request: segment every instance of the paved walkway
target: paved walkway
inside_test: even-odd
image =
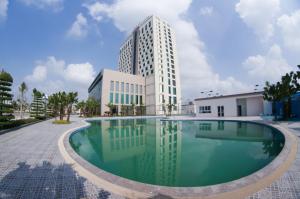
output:
[[[298,136],[298,148],[297,155],[296,159],[293,164],[289,169],[288,171],[284,173],[282,177],[276,181],[266,188],[258,192],[247,198],[248,199],[300,199],[300,137],[300,122],[291,122],[289,123],[282,123],[281,125],[287,128],[291,131],[297,136]]]
[[[11,132],[0,136],[0,198],[24,198],[28,199],[35,198],[90,198],[109,199],[107,198],[121,199],[121,197],[96,187],[87,180],[76,173],[64,160],[60,154],[57,144],[58,140],[62,133],[69,129],[83,125],[81,120],[77,118],[72,118],[74,122],[69,125],[54,125],[50,121],[46,121]],[[268,187],[247,198],[249,199],[300,199],[300,146],[299,144],[297,158],[292,167],[278,180]],[[284,126],[288,127],[296,134],[300,137],[300,123],[285,123]]]
[[[97,198],[101,199],[116,198],[122,198],[98,188],[89,182],[84,178],[77,175],[70,165],[66,164],[60,153],[57,143],[59,138],[66,130],[79,126],[83,124],[79,119],[73,118],[73,123],[69,125],[54,125],[50,121],[46,121],[17,130],[0,136],[0,199],[13,198],[36,199],[40,198],[44,199],[49,198]]]

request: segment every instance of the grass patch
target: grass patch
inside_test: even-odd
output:
[[[55,124],[70,124],[71,122],[64,120],[56,120],[51,123]]]

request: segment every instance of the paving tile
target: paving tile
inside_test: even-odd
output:
[[[123,198],[108,192],[101,192],[101,189],[91,183],[87,183],[86,179],[80,176],[72,169],[70,165],[66,164],[58,148],[57,143],[60,136],[68,129],[77,127],[83,124],[78,118],[73,118],[74,122],[72,124],[64,126],[58,125],[53,125],[51,121],[46,121],[17,130],[0,136],[0,199],[25,198],[23,199],[34,198],[52,199],[61,198],[84,198],[89,195],[89,198],[109,197],[112,198]]]

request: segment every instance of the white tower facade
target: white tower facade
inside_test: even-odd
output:
[[[156,16],[148,17],[136,27],[131,35],[127,39],[120,48],[119,63],[118,67],[120,72],[129,73],[145,77],[145,102],[147,114],[159,114],[168,113],[170,109],[173,114],[180,114],[181,100],[180,76],[177,55],[175,33],[167,22],[162,20]]]

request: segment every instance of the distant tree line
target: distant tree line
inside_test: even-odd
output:
[[[98,115],[100,115],[100,104],[95,98],[91,97],[90,96],[87,100],[83,100],[77,103],[75,107],[79,111],[80,115],[81,116],[90,117]]]
[[[70,116],[72,112],[72,108],[74,104],[78,102],[78,93],[76,92],[71,92],[67,93],[65,91],[59,92],[53,94],[49,96],[48,100],[49,104],[49,108],[51,109],[53,114],[56,120],[56,117],[59,117],[59,121],[63,121],[65,117],[65,120],[68,124],[70,121]]]

